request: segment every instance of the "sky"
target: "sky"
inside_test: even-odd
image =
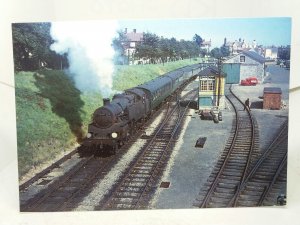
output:
[[[174,37],[179,40],[181,39],[192,40],[193,36],[196,34],[200,35],[203,39],[212,41],[212,47],[220,47],[224,42],[224,38],[226,37],[228,41],[238,40],[240,38],[248,43],[252,43],[255,39],[258,45],[271,46],[271,45],[280,46],[290,45],[291,41],[291,18],[283,17],[278,17],[274,18],[234,18],[211,19],[174,19],[166,20],[168,19],[156,20],[125,20],[119,21],[119,29],[123,30],[127,27],[129,32],[136,28],[138,32],[150,32],[166,38]]]

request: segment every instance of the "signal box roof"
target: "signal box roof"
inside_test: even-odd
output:
[[[199,72],[199,76],[219,76],[219,72],[218,68],[215,66],[210,66],[208,67],[203,70]],[[227,75],[221,71],[221,74],[220,74],[223,78],[224,77]]]
[[[281,94],[282,93],[281,88],[277,87],[265,87],[263,92],[266,93],[277,94]]]

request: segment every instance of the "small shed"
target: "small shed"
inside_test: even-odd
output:
[[[263,92],[263,109],[279,110],[281,107],[281,97],[282,93],[281,88],[277,87],[265,87]]]

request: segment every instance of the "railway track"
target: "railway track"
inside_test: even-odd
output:
[[[231,88],[225,92],[227,92],[226,97],[232,105],[235,111],[236,116],[233,122],[232,131],[224,150],[206,184],[199,194],[199,196],[195,205],[202,208],[211,207],[227,207],[230,203],[236,192],[244,182],[253,164],[253,162],[259,155],[259,147],[258,131],[255,120],[253,118],[249,110],[244,110],[244,105],[231,90]]]
[[[147,207],[152,196],[159,184],[159,178],[160,178],[172,152],[172,148],[175,144],[179,129],[185,116],[188,106],[185,108],[181,108],[178,102],[171,105],[169,105],[168,112],[163,121],[154,134],[148,137],[149,140],[143,148],[139,155],[130,166],[123,177],[119,180],[113,188],[99,204],[95,209],[98,210],[133,209],[142,209]],[[196,89],[191,92],[189,92],[184,96],[191,98],[191,95],[193,95],[192,99],[196,96],[194,92],[198,90]]]
[[[80,156],[79,161],[73,167],[60,177],[56,179],[48,181],[47,185],[32,197],[25,201],[21,202],[21,211],[25,212],[38,211],[70,211],[77,207],[84,198],[86,196],[92,191],[94,184],[104,179],[104,178],[111,169],[130,148],[134,144],[136,140],[142,136],[143,130],[143,126],[136,134],[132,136],[126,144],[119,149],[118,154],[114,156],[110,155],[105,157],[97,156],[93,153],[88,154],[83,157]],[[35,182],[39,181],[51,173],[54,169],[59,167],[67,161],[72,159],[72,157],[76,158],[80,153],[76,150],[53,164],[21,186],[20,187],[21,194],[26,193],[26,189]],[[154,113],[153,118],[148,121],[145,126],[149,126],[154,119],[161,111],[160,110]],[[166,138],[162,132],[160,138],[161,139]],[[163,106],[162,110],[166,108],[168,106]],[[167,129],[166,125],[165,129]]]
[[[20,192],[23,191],[31,185],[41,179],[46,176],[56,168],[62,167],[61,166],[61,165],[70,159],[79,152],[77,147],[76,149],[67,154],[41,171],[31,178],[19,186],[19,190]]]
[[[237,207],[240,206],[250,207],[250,206],[273,205],[277,204],[281,205],[285,204],[284,200],[277,202],[278,196],[286,196],[287,167],[288,122],[286,121],[282,126],[273,141],[268,148],[259,159],[255,165],[250,172],[238,191],[236,192],[234,197],[231,202],[231,206]]]

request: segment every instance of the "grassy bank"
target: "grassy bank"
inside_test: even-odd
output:
[[[19,72],[15,74],[16,98],[17,131],[19,176],[21,177],[32,168],[52,159],[58,154],[71,148],[84,137],[93,112],[98,107],[102,105],[102,97],[100,93],[92,92],[81,93],[74,85],[73,81],[62,71],[54,70],[44,70],[33,72]],[[185,60],[165,64],[126,66],[117,66],[114,75],[114,89],[120,91],[137,85],[143,83],[167,72],[189,64],[198,63],[194,60]]]

